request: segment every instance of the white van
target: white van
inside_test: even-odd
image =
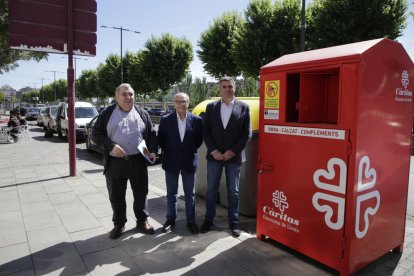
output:
[[[95,107],[91,103],[85,102],[75,102],[75,119],[76,139],[82,139],[84,134],[85,125],[91,121],[98,113]],[[58,109],[58,133],[59,137],[65,135],[67,136],[68,131],[69,127],[68,118],[68,102],[60,102]]]

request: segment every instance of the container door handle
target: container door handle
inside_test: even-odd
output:
[[[273,164],[269,163],[259,163],[257,167],[259,175],[260,174],[265,173],[269,173],[273,172]]]

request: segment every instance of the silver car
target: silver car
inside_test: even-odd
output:
[[[37,116],[39,112],[39,108],[37,107],[31,107],[29,108],[28,108],[26,113],[25,116],[26,120],[30,121],[31,120],[36,120],[37,118]]]
[[[56,105],[52,105],[54,106],[48,106],[45,110],[45,114],[43,124],[44,122],[44,129],[49,131],[51,133],[56,133],[57,131],[57,110],[58,106]]]
[[[39,110],[39,112],[37,116],[37,125],[39,126],[43,126],[44,119],[46,107],[41,107]]]

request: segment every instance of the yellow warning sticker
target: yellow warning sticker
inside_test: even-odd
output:
[[[264,102],[265,108],[275,109],[279,109],[279,105],[280,87],[280,80],[274,80],[272,81],[265,81],[265,104]]]

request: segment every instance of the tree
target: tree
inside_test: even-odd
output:
[[[209,94],[209,88],[207,82],[206,77],[200,78],[196,77],[194,81],[190,86],[188,92],[190,99],[190,107],[194,107],[201,102],[207,99]]]
[[[217,79],[225,75],[232,76],[238,76],[242,73],[234,57],[235,40],[242,27],[244,22],[242,17],[237,12],[226,12],[220,17],[215,19],[208,29],[202,33],[198,45],[201,50],[198,50],[197,53],[203,65],[204,70]]]
[[[244,76],[258,79],[260,67],[278,58],[283,55],[299,51],[300,47],[300,22],[301,6],[299,0],[289,0],[277,1],[273,4],[271,0],[253,0],[249,4],[245,13],[245,21],[244,26],[236,40],[235,52],[235,56]]]
[[[157,91],[156,83],[151,80],[151,76],[147,74],[147,73],[144,67],[144,58],[145,54],[141,51],[130,57],[130,66],[128,72],[130,80],[130,83],[134,89],[136,94],[142,96],[143,99],[145,99],[147,95],[151,95],[153,91]]]
[[[164,96],[172,86],[172,85],[178,82],[186,76],[190,63],[193,59],[192,46],[188,39],[184,38],[180,39],[176,38],[169,34],[163,34],[160,38],[154,37],[154,36],[146,42],[144,50],[140,53],[139,62],[141,67],[140,72],[144,74],[143,78],[151,82],[151,92],[153,93],[155,89],[159,90]]]
[[[395,39],[402,35],[402,31],[406,25],[407,0],[362,0],[358,1],[352,0],[315,0],[312,5],[308,7],[307,48],[312,49],[344,44],[367,40],[385,37],[391,39]]]
[[[8,45],[8,29],[9,25],[8,18],[8,0],[0,0],[0,74],[13,70],[18,66],[18,60],[34,60],[39,61],[43,59],[47,58],[47,54],[43,53],[36,52],[22,51],[10,49]]]
[[[0,91],[0,103],[4,102],[5,101],[5,97],[6,97],[4,92]]]
[[[114,96],[114,92],[116,88],[120,85],[120,58],[118,55],[110,54],[106,59],[104,64],[100,64],[97,69],[98,75],[98,88],[102,91],[104,95],[109,96]]]
[[[240,97],[242,96],[247,97],[258,97],[259,95],[259,83],[257,79],[253,78],[246,78],[242,81],[242,85],[237,85],[236,90],[237,88],[236,95]]]
[[[77,80],[78,84],[77,85],[76,97],[79,98],[86,99],[84,98],[101,97],[105,97],[106,95],[99,90],[98,83],[99,82],[98,75],[98,71],[96,70],[83,70],[81,75]]]

